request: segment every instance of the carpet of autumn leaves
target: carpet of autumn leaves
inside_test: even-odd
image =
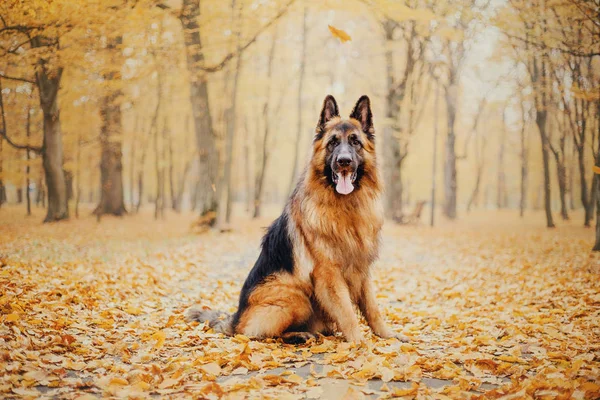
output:
[[[579,226],[579,219],[552,230],[544,229],[541,215],[534,215],[521,222],[512,212],[475,213],[453,223],[440,221],[440,227],[386,225],[383,237],[383,250],[373,272],[382,309],[394,329],[411,338],[410,343],[379,339],[368,334],[369,342],[360,346],[346,343],[339,337],[324,337],[300,346],[286,345],[274,340],[256,341],[240,336],[228,338],[212,333],[206,326],[185,322],[185,311],[194,304],[233,312],[243,280],[258,253],[262,229],[269,221],[240,221],[232,232],[196,235],[189,229],[193,215],[169,215],[165,220],[154,221],[150,214],[104,219],[98,224],[91,216],[63,223],[41,225],[41,214],[26,219],[20,209],[0,209],[0,398],[49,397],[88,399],[101,397],[238,398],[464,398],[568,398],[595,399],[600,397],[600,257],[590,253],[594,232]]]

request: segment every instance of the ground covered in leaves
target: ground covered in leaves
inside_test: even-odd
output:
[[[368,334],[369,342],[360,346],[350,345],[338,337],[323,337],[298,347],[273,340],[254,341],[242,336],[227,338],[211,332],[206,326],[185,322],[185,311],[194,304],[233,312],[244,277],[257,255],[262,229],[270,221],[240,222],[231,233],[194,235],[190,230],[191,215],[169,215],[164,221],[154,221],[149,214],[103,219],[99,224],[91,216],[65,223],[41,225],[41,210],[32,218],[25,218],[21,209],[0,209],[0,397],[58,397],[62,398],[149,397],[245,398],[249,397],[350,399],[367,398],[600,398],[600,260],[590,253],[594,233],[579,226],[579,219],[551,231],[544,228],[541,216],[535,215],[522,222],[513,212],[473,214],[451,224],[440,220],[441,227],[386,225],[382,253],[373,273],[382,310],[392,327],[410,338],[410,343],[379,339]]]

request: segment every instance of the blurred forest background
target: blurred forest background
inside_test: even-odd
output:
[[[345,116],[362,93],[371,97],[386,195],[385,204],[388,217],[405,223],[419,204],[435,205],[451,220],[474,209],[512,209],[526,217],[529,210],[544,210],[548,228],[576,215],[585,226],[594,225],[600,188],[594,172],[600,172],[600,2],[596,0],[345,0],[234,0],[226,1],[204,0],[5,0],[0,3],[0,204],[22,204],[23,218],[35,207],[45,207],[47,222],[94,214],[126,215],[153,206],[155,218],[164,218],[168,210],[191,210],[224,228],[234,219],[274,214],[284,204],[307,158],[321,103],[326,94],[334,94]]]

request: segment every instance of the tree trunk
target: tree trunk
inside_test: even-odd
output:
[[[6,200],[6,190],[2,179],[3,173],[3,139],[4,138],[0,137],[0,209]],[[3,134],[6,135],[6,114],[2,97],[2,91],[3,89],[0,80],[0,106],[2,118],[2,125]]]
[[[238,29],[237,42],[237,47],[238,54],[236,62],[232,92],[232,98],[228,125],[227,146],[227,163],[225,167],[225,182],[227,187],[226,222],[230,223],[231,221],[233,198],[232,170],[233,166],[233,144],[235,136],[237,124],[237,106],[239,79],[242,66],[242,57],[240,49],[241,43],[241,33]],[[242,5],[241,3],[238,18],[238,22],[242,21]]]
[[[154,146],[155,160],[156,186],[156,191],[154,201],[155,207],[154,214],[154,218],[158,219],[161,214],[161,201],[162,203],[161,192],[162,181],[161,172],[160,151],[158,142],[159,130],[157,125],[154,131],[153,142]]]
[[[130,168],[129,185],[130,191],[129,195],[130,207],[131,210],[135,210],[135,189],[134,191],[135,183],[135,169],[136,153],[136,149],[137,145],[136,140],[139,134],[138,132],[139,128],[139,115],[136,114],[132,139],[131,144]]]
[[[100,136],[101,150],[101,161],[100,165],[101,179],[100,194],[101,192],[100,202],[93,213],[99,217],[105,214],[109,214],[121,216],[127,213],[125,206],[123,186],[122,143],[120,138],[122,131],[122,125],[121,121],[122,117],[120,106],[118,99],[122,93],[118,90],[104,96],[101,100],[101,108],[102,124]],[[107,77],[108,81],[114,78],[112,73]]]
[[[456,102],[457,89],[453,78],[451,78],[450,86],[446,91],[447,125],[447,134],[445,148],[445,157],[444,180],[445,195],[444,214],[450,219],[455,219],[457,215],[457,176],[456,161],[455,142],[456,138],[455,134]]]
[[[299,153],[302,134],[302,99],[304,86],[304,82],[306,59],[307,37],[307,16],[308,10],[306,6],[304,6],[302,28],[302,38],[300,66],[299,75],[297,97],[297,118],[296,137],[294,151],[293,169],[288,190],[288,194],[290,196],[295,187],[298,175]]]
[[[264,127],[264,133],[262,143],[262,156],[261,165],[256,180],[253,218],[257,218],[261,216],[262,197],[264,188],[267,165],[270,153],[269,149],[270,127],[270,91],[271,85],[272,69],[275,52],[277,37],[277,28],[273,34],[271,45],[269,51],[269,55],[267,69],[267,80],[266,99],[263,107],[262,116]]]
[[[165,116],[163,124],[161,148],[162,150],[162,162],[160,163],[161,171],[161,204],[160,215],[164,218],[167,201],[166,191],[167,177],[167,169],[168,147],[166,143],[169,137],[169,127],[168,118]]]
[[[26,167],[26,194],[27,212],[27,216],[31,216],[31,197],[30,188],[31,184],[30,177],[30,171],[31,169],[30,164],[31,156],[29,147],[26,151],[26,158],[27,162]],[[26,135],[27,139],[27,143],[29,146],[29,141],[31,134],[31,108],[30,105],[27,109]]]
[[[569,161],[568,178],[568,187],[569,205],[569,209],[572,211],[576,210],[575,205],[575,165],[576,153],[575,146],[573,146],[573,151]]]
[[[177,199],[177,195],[174,174],[173,146],[173,138],[168,130],[166,140],[168,144],[168,157],[169,163],[168,168],[169,186],[169,190],[171,201],[171,207],[173,211],[178,211]]]
[[[200,196],[201,185],[202,183],[200,177],[197,177],[196,181],[195,182],[194,187],[191,193],[190,199],[191,211],[195,211],[198,206],[198,200]]]
[[[401,152],[400,145],[397,134],[400,130],[397,124],[400,111],[400,103],[404,95],[404,91],[396,81],[395,77],[393,44],[394,42],[394,33],[397,26],[396,21],[386,20],[383,25],[386,51],[385,50],[386,73],[386,118],[391,123],[384,127],[383,140],[385,144],[384,159],[386,166],[384,170],[384,178],[386,190],[386,197],[384,210],[387,217],[397,220],[402,220],[401,176],[400,165]],[[405,76],[401,78],[401,82],[405,82]]]
[[[485,159],[486,137],[478,134],[476,130],[475,133],[475,159],[477,167],[476,174],[476,178],[475,185],[472,192],[467,205],[467,212],[469,212],[474,205],[479,205],[479,196],[484,167],[485,163]],[[475,129],[477,130],[477,125],[475,125]],[[481,141],[481,144],[477,143]]]
[[[251,154],[251,149],[252,135],[248,128],[248,119],[246,115],[244,118],[244,169],[245,195],[246,213],[251,213],[254,209],[254,179],[255,179]]]
[[[474,204],[478,202],[477,198],[478,200],[480,190],[482,173],[483,169],[483,165],[481,164],[477,166],[475,185],[472,192],[468,202],[466,211],[469,212]]]
[[[50,75],[45,68],[46,61],[39,60],[36,76],[41,108],[43,112],[43,150],[42,154],[48,200],[47,205],[47,212],[44,222],[49,222],[63,220],[69,217],[68,207],[67,186],[63,166],[63,150],[60,114],[58,107],[58,92],[63,68],[58,69],[54,75]]]
[[[521,130],[520,141],[521,148],[520,157],[521,162],[520,177],[520,199],[519,203],[520,217],[524,217],[524,212],[527,204],[527,200],[528,162],[528,151],[525,138],[525,123],[524,112]]]
[[[554,156],[556,164],[559,190],[559,197],[561,208],[561,218],[564,220],[569,220],[567,201],[568,184],[567,179],[566,154],[565,148],[568,129],[565,122],[561,127],[557,122],[557,127],[560,133],[559,142],[557,147],[549,146]]]
[[[75,201],[75,217],[79,219],[79,208],[81,189],[81,135],[79,135],[77,144],[76,161],[76,178]]]
[[[523,217],[525,210],[527,206],[528,172],[528,163],[527,156],[521,158],[521,169],[520,192],[520,202],[519,200],[520,217]]]
[[[564,159],[562,159],[558,156],[555,157],[556,163],[558,180],[560,201],[561,205],[561,216],[563,220],[569,220],[568,212],[567,207],[567,181],[566,168],[564,164]]]
[[[596,209],[596,227],[595,244],[592,251],[600,251],[600,188],[600,184],[597,183],[600,178],[598,174],[594,173],[593,178],[593,183],[595,183],[595,187],[593,188],[595,195],[594,201]],[[596,132],[597,138],[597,148],[595,156],[595,166],[600,169],[600,99],[597,102],[597,109],[596,111],[598,124],[597,127],[598,132]]]
[[[0,208],[1,208],[5,201],[5,187],[2,179],[3,167],[3,140],[4,139],[0,138]]]
[[[217,204],[215,185],[217,180],[218,164],[218,155],[216,147],[211,115],[206,74],[201,68],[204,64],[204,57],[201,39],[200,27],[198,21],[200,14],[200,0],[183,0],[182,9],[180,19],[183,29],[188,71],[190,79],[190,98],[193,114],[195,135],[197,142],[200,169],[199,174],[201,181],[201,198],[199,204],[199,210],[202,215],[216,210]]]
[[[137,203],[135,207],[136,214],[139,211],[142,204],[143,194],[144,185],[143,184],[143,169],[141,169],[138,173],[137,180],[138,192],[138,196]],[[144,164],[144,158],[146,157],[142,157],[141,162],[140,162],[143,167]]]
[[[586,175],[584,147],[581,145],[577,147],[578,165],[580,180],[580,198],[585,213],[584,216],[584,226],[589,227],[591,226],[592,215],[589,198],[587,179]]]
[[[74,197],[73,192],[74,194],[73,187],[73,175],[72,171],[68,170],[64,170],[65,181],[67,189],[67,201],[71,201]]]
[[[549,153],[546,131],[547,110],[536,107],[536,122],[540,134],[542,151],[544,180],[543,186],[544,198],[544,207],[546,216],[547,226],[549,228],[555,227],[553,220],[551,208],[551,180],[550,176]]]
[[[596,179],[596,175],[595,173],[592,177],[592,182],[589,202],[591,203],[590,208],[590,212],[593,213],[595,209],[596,203],[597,192],[597,187],[599,183],[599,179]]]
[[[43,181],[43,173],[42,173],[39,178],[36,185],[36,204],[39,208],[40,206],[44,208],[45,208],[45,193]]]
[[[431,194],[430,226],[433,227],[435,219],[436,191],[437,162],[437,157],[439,121],[439,96],[440,86],[438,82],[436,86],[434,108],[434,129],[433,148],[432,171]]]
[[[600,185],[596,185],[596,222],[595,243],[593,249],[593,251],[600,251],[600,193],[597,192],[600,191]],[[598,181],[598,176],[596,175],[595,174],[594,181]],[[600,167],[600,163],[596,163],[596,167]]]
[[[148,147],[152,138],[151,136],[153,132],[157,135],[158,127],[158,120],[162,99],[162,77],[160,68],[156,68],[157,76],[157,82],[156,91],[157,101],[148,130],[147,137],[148,140],[142,140],[142,153],[140,159],[140,166],[138,170],[138,201],[136,207],[136,211],[138,213],[143,201],[144,187],[144,168]],[[158,151],[157,156],[158,158]]]
[[[216,225],[219,229],[223,229],[230,221],[232,210],[232,181],[233,155],[233,145],[236,129],[237,97],[239,78],[242,62],[242,58],[240,53],[241,39],[240,23],[242,15],[242,8],[240,4],[237,17],[234,16],[235,13],[236,1],[232,1],[232,27],[237,25],[236,34],[236,46],[238,54],[236,58],[236,62],[231,95],[230,106],[225,111],[224,115],[226,128],[225,149],[222,154],[224,158],[224,169],[221,182],[218,186],[218,195],[217,199],[219,203],[217,208]],[[229,80],[226,75],[226,85]]]
[[[506,140],[506,131],[505,116],[503,112],[503,125],[498,152],[498,164],[497,166],[498,170],[497,185],[497,197],[496,202],[498,210],[507,207],[506,200],[507,195],[506,190],[506,177],[504,167],[505,144]]]
[[[192,164],[193,160],[189,160],[185,165],[183,173],[182,173],[177,193],[175,200],[174,209],[177,213],[181,212],[183,200],[183,196],[185,191],[185,183],[187,179],[188,174],[191,169]]]
[[[543,169],[544,179],[543,183],[544,203],[547,225],[548,229],[555,227],[553,220],[551,206],[551,186],[549,153],[550,149],[550,145],[547,133],[548,97],[548,90],[549,86],[548,79],[548,54],[545,53],[541,55],[534,54],[530,59],[528,65],[529,73],[534,92],[535,112],[535,119],[540,137],[543,162]],[[541,25],[542,28],[545,32],[545,25]]]

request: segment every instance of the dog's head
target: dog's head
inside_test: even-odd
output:
[[[361,181],[366,180],[374,183],[376,179],[375,164],[375,138],[369,98],[364,95],[359,98],[348,120],[340,119],[337,101],[329,94],[325,99],[317,126],[314,144],[313,166],[321,171],[325,183],[339,194],[347,195],[361,188]]]

